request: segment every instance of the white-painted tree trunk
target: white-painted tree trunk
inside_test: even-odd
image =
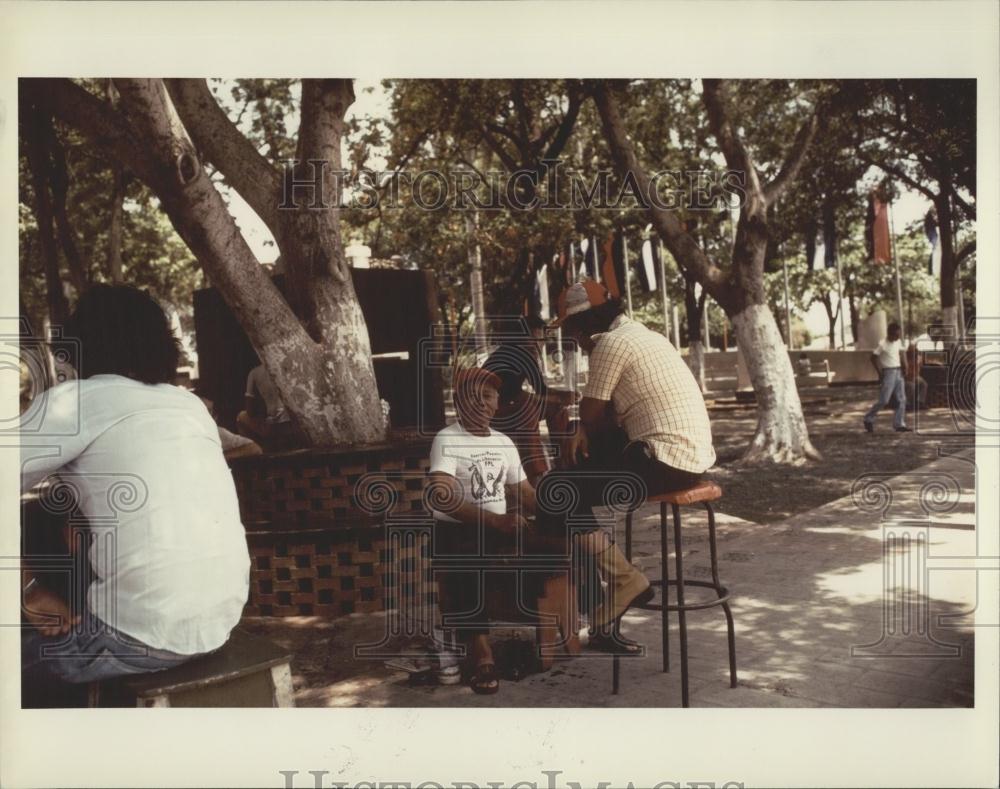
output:
[[[733,317],[732,322],[738,345],[743,355],[758,403],[758,421],[754,437],[740,463],[752,463],[766,461],[781,463],[797,463],[819,458],[819,454],[810,441],[792,366],[775,320],[767,306],[754,303]]]
[[[690,342],[688,349],[687,362],[702,392],[706,391],[705,369],[704,356],[704,345],[700,340]]]
[[[945,347],[949,348],[956,344],[960,336],[959,311],[957,306],[947,306],[942,308],[942,322],[945,328],[945,337],[944,341]]]

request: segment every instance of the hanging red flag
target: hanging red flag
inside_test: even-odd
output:
[[[877,193],[873,192],[871,196],[872,242],[871,256],[875,264],[885,264],[891,262],[891,251],[888,209],[888,203],[883,202]]]

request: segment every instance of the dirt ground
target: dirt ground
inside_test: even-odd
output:
[[[862,416],[876,398],[875,386],[817,388],[803,391],[802,397],[811,439],[824,458],[797,466],[767,466],[741,467],[736,463],[752,437],[756,423],[755,405],[736,406],[725,400],[709,410],[718,462],[708,475],[723,487],[724,495],[716,508],[722,512],[759,523],[770,523],[816,507],[850,493],[853,481],[863,474],[875,472],[900,473],[931,462],[950,450],[971,446],[973,439],[961,414],[955,415],[947,408],[936,408],[908,414],[908,424],[914,431],[910,433],[895,433],[892,428],[892,412],[886,409],[877,417],[875,434],[867,434],[862,427]]]

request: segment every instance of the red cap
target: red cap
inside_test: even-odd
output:
[[[558,316],[549,326],[555,328],[560,326],[571,316],[608,302],[612,296],[604,286],[589,278],[585,278],[571,285],[562,291],[558,299],[557,306]]]

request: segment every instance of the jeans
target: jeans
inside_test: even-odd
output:
[[[45,636],[33,629],[22,630],[22,677],[40,682],[60,681],[76,684],[103,680],[128,675],[152,672],[171,668],[191,659],[197,655],[183,655],[150,647],[116,630],[99,619],[87,610],[79,623],[65,635]]]
[[[880,378],[880,386],[878,400],[864,416],[864,423],[869,424],[873,423],[877,414],[895,395],[897,403],[894,416],[894,428],[900,428],[905,426],[906,399],[903,376],[899,367],[883,368]]]

